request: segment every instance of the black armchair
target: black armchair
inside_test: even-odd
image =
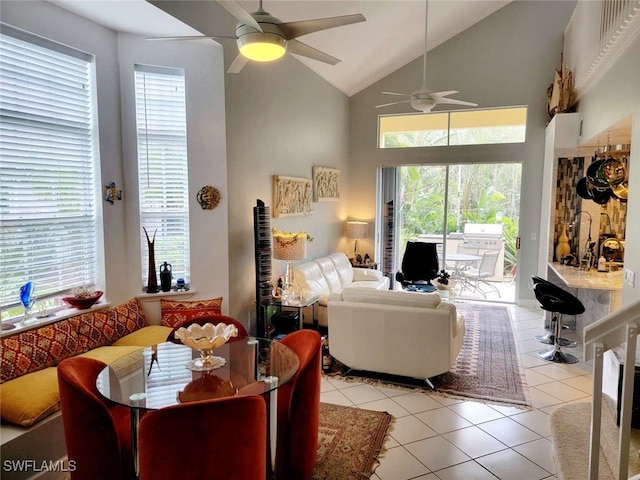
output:
[[[396,281],[400,282],[403,288],[410,291],[431,292],[436,289],[430,282],[438,276],[439,268],[439,264],[437,250],[437,244],[417,241],[408,241],[402,261],[402,269],[396,273]]]

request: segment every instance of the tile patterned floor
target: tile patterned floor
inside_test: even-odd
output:
[[[321,401],[388,412],[394,416],[394,422],[384,446],[386,450],[371,480],[496,480],[539,480],[556,478],[548,420],[549,413],[559,405],[576,401],[589,401],[591,393],[591,366],[581,362],[573,365],[547,363],[535,355],[543,346],[534,340],[535,335],[544,334],[542,312],[539,308],[528,308],[508,305],[527,380],[533,408],[528,409],[447,398],[436,395],[427,395],[409,390],[378,388],[366,384],[348,383],[335,378],[323,378]],[[581,345],[568,350],[582,360]],[[576,340],[570,332],[566,336]]]

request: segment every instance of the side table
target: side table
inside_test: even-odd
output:
[[[319,294],[296,301],[283,301],[277,298],[273,298],[269,305],[277,307],[280,313],[285,308],[297,310],[299,321],[298,329],[303,329],[303,318],[304,318],[302,310],[308,307],[312,307],[312,317],[314,329],[318,330],[318,325],[316,317],[316,305],[320,298]]]
[[[362,264],[352,263],[352,267],[355,268],[378,269],[378,263],[376,262],[372,262],[367,264],[363,263]]]

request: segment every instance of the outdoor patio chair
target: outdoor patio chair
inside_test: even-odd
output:
[[[500,251],[494,250],[484,252],[481,260],[477,268],[473,267],[462,271],[460,273],[463,279],[462,288],[480,292],[486,300],[487,291],[486,293],[480,286],[486,285],[497,293],[499,297],[501,297],[499,289],[494,285],[486,280],[494,276],[495,269]]]

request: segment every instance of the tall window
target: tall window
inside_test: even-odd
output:
[[[34,281],[36,294],[41,299],[82,285],[95,284],[98,280],[98,257],[102,257],[97,221],[98,178],[96,172],[98,144],[94,108],[95,90],[93,58],[89,55],[1,24],[0,29],[0,169],[0,302],[4,317],[11,315],[12,307],[19,306],[19,289],[27,281]]]
[[[171,264],[174,277],[182,277],[188,282],[190,276],[188,186],[188,174],[184,74],[181,70],[137,65],[135,71],[138,158],[141,250],[142,258],[143,286],[148,280],[148,245],[142,226],[146,229],[151,239],[155,236],[154,246],[157,268],[165,261]]]

